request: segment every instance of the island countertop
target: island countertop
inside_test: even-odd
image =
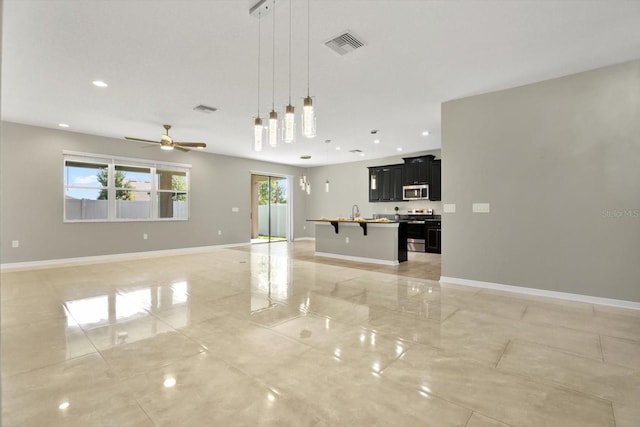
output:
[[[389,220],[384,218],[376,219],[358,218],[354,220],[341,217],[331,218],[323,218],[317,219],[308,219],[305,221],[312,222],[334,222],[357,223],[380,224],[396,224],[402,221],[393,220]]]

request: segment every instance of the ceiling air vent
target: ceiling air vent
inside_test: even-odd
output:
[[[351,153],[357,153],[355,154],[362,153],[362,150],[358,149],[356,149],[348,151]]]
[[[335,37],[323,43],[332,50],[340,55],[344,55],[364,46],[365,46],[365,43],[358,39],[354,34],[347,30]]]
[[[199,105],[195,107],[194,106],[194,110],[207,114],[213,113],[213,112],[217,111],[217,108],[204,105]]]

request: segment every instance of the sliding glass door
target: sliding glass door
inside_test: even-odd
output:
[[[252,222],[251,243],[260,243],[287,240],[288,220],[288,183],[286,177],[281,177],[253,174],[251,178],[252,188],[252,215],[251,213]]]

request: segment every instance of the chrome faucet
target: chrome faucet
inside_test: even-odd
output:
[[[357,204],[354,204],[352,207],[352,219],[355,220],[355,219],[360,217],[360,213],[359,208]]]

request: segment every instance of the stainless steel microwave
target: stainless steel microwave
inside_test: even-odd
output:
[[[415,185],[403,186],[403,200],[429,200],[429,186],[425,184],[423,185]]]

